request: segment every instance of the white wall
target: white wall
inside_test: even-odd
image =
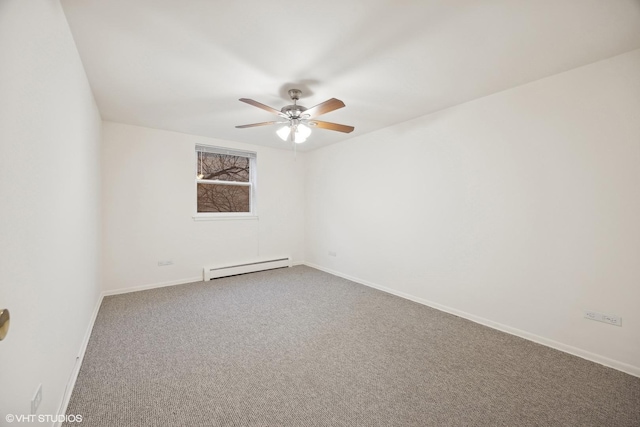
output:
[[[64,15],[58,1],[1,0],[0,6],[0,306],[10,310],[12,316],[10,333],[0,344],[0,425],[4,425],[6,413],[28,415],[32,398],[39,383],[43,385],[43,399],[38,413],[56,415],[99,296],[100,171],[99,154],[101,120]]]
[[[578,353],[609,363],[612,358],[617,366],[640,375],[640,166],[640,50],[632,52],[429,115],[307,154],[305,255],[308,263],[415,298],[518,330],[529,336],[534,335],[579,349]],[[584,308],[623,316],[622,328],[583,319]],[[338,252],[336,257],[327,256],[329,251]]]
[[[104,284],[107,291],[188,280],[201,280],[203,266],[218,263],[245,261],[262,257],[291,255],[294,263],[303,262],[304,199],[303,172],[304,156],[299,153],[295,159],[293,152],[117,123],[105,122],[103,126],[103,226]],[[230,220],[194,221],[195,201],[195,144],[204,144],[242,149],[257,152],[257,212],[260,220]],[[172,260],[174,265],[158,267],[158,261]]]

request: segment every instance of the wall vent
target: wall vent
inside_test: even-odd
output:
[[[277,258],[255,261],[247,263],[243,263],[204,267],[203,272],[203,277],[205,281],[217,278],[260,271],[287,267],[291,267],[291,260],[288,256],[283,258]]]

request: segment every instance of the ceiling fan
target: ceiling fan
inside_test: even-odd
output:
[[[305,107],[297,104],[301,94],[300,89],[290,89],[288,93],[294,104],[288,105],[279,110],[258,102],[251,99],[244,98],[238,99],[241,101],[277,115],[281,118],[281,120],[249,124],[237,126],[235,128],[246,128],[280,124],[285,125],[276,132],[281,139],[285,141],[289,140],[296,143],[301,143],[305,141],[311,133],[311,127],[349,133],[355,130],[353,126],[339,124],[316,120],[314,118],[346,106],[340,99],[332,98],[315,106],[308,109]]]

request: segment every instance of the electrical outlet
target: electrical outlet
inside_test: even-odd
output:
[[[329,251],[328,254],[330,256],[335,257],[337,256],[336,252],[332,251]]]
[[[621,326],[621,318],[618,316],[612,315],[602,314],[602,320],[603,322],[611,324],[615,326]]]
[[[621,326],[621,318],[620,316],[605,314],[589,310],[585,310],[584,317],[588,319],[610,324],[616,326]]]
[[[31,402],[31,414],[34,415],[37,413],[37,410],[42,400],[42,384],[39,384],[39,385],[35,394]]]
[[[173,265],[173,262],[171,260],[167,260],[165,261],[158,261],[158,266],[166,266]]]

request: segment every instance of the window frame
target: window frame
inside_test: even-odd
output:
[[[257,153],[248,151],[238,150],[223,147],[201,144],[196,144],[194,152],[194,160],[192,164],[195,165],[194,193],[193,192],[194,207],[193,209],[194,213],[193,217],[194,221],[219,220],[257,220],[257,181],[256,177],[257,163]],[[209,184],[224,185],[245,186],[249,187],[249,212],[198,212],[198,184]],[[249,182],[198,179],[198,153],[201,152],[219,154],[232,156],[245,157],[249,159]]]

